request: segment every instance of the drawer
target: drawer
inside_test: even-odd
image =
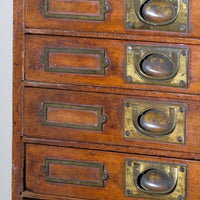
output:
[[[25,0],[25,28],[60,30],[71,32],[88,32],[109,33],[132,34],[157,35],[165,35],[187,37],[200,37],[200,29],[198,21],[200,17],[199,10],[200,7],[197,1],[193,0],[179,1],[180,0],[173,1],[161,0],[164,1],[160,3],[156,0],[143,0],[139,1],[129,0],[120,1],[110,0],[75,0],[77,1],[67,0],[63,1],[59,0]],[[157,9],[148,11],[151,6],[155,6]],[[159,17],[155,19],[152,17],[158,13]]]
[[[86,150],[78,149],[49,146],[26,144],[26,179],[25,191],[30,191],[34,193],[53,195],[57,195],[90,199],[111,199],[140,199],[163,200],[167,199],[174,200],[180,198],[189,200],[200,198],[199,187],[200,182],[199,175],[199,162],[188,160],[172,159],[157,157],[140,156],[136,155],[116,153],[112,152]],[[146,171],[151,174],[151,173],[157,175],[157,182],[155,183],[159,191],[155,188],[149,188],[149,191],[142,191],[142,187],[145,185],[150,185],[152,179],[148,179],[148,174],[145,175]],[[165,195],[166,190],[169,187],[174,185],[176,183],[172,191]],[[137,190],[135,179],[137,179],[141,184]],[[162,177],[162,183],[159,182],[159,177]],[[159,192],[161,196],[157,196]],[[158,191],[157,195],[154,194]],[[154,170],[152,173],[152,167]]]
[[[119,95],[96,93],[70,91],[46,89],[29,88],[25,87],[24,92],[23,125],[23,134],[29,137],[62,140],[87,142],[91,143],[108,144],[127,146],[143,147],[153,149],[158,149],[185,152],[200,152],[200,137],[198,131],[200,116],[200,102],[169,99],[153,98]],[[158,129],[154,130],[149,127],[155,125]],[[141,120],[138,126],[138,120]]]
[[[113,40],[109,40],[82,38],[59,37],[43,36],[35,36],[26,35],[25,80],[45,82],[69,84],[90,85],[121,88],[161,91],[196,94],[200,94],[200,72],[197,67],[200,57],[199,53],[200,49],[199,45],[172,45],[147,43]],[[143,65],[147,68],[147,72],[144,72]],[[155,74],[150,73],[155,70]],[[158,61],[151,61],[153,59]]]

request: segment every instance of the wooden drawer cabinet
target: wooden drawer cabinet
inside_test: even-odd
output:
[[[198,69],[199,54],[198,53],[200,50],[198,45],[182,45],[162,43],[152,43],[133,41],[123,41],[82,38],[76,38],[44,36],[28,35],[26,39],[25,51],[26,55],[25,70],[25,80],[35,81],[70,84],[91,85],[107,87],[115,87],[120,88],[174,92],[196,94],[200,94],[200,73]],[[175,76],[170,77],[166,77],[166,80],[160,81],[161,76],[144,77],[141,73],[137,72],[137,67],[141,65],[144,59],[149,60],[148,56],[155,54],[155,59],[159,60],[158,53],[165,56],[169,61],[173,63]],[[133,58],[138,59],[138,62],[131,62]],[[137,58],[138,51],[141,55]],[[132,48],[131,53],[128,48]],[[156,69],[151,69],[154,70],[160,70]]]
[[[199,173],[200,163],[200,137],[198,132],[200,124],[200,80],[199,59],[200,43],[199,12],[200,4],[193,0],[31,0],[15,0],[14,5],[14,49],[13,74],[13,200],[125,200],[129,199],[138,200],[196,200],[200,199],[200,177]]]
[[[27,145],[26,147],[26,189],[37,193],[59,195],[79,198],[83,197],[90,199],[127,199],[128,195],[126,194],[128,186],[134,190],[134,184],[132,181],[133,187],[128,181],[129,175],[129,167],[127,164],[128,161],[134,164],[140,163],[142,165],[143,161],[151,163],[149,170],[151,169],[151,165],[155,168],[157,164],[159,168],[162,164],[166,164],[173,168],[173,167],[177,168],[178,181],[176,187],[172,193],[167,196],[171,199],[177,199],[173,197],[173,192],[181,196],[185,196],[185,190],[187,187],[187,199],[193,199],[193,194],[195,194],[196,198],[200,198],[198,194],[198,189],[199,179],[194,179],[195,176],[198,176],[198,171],[199,163],[194,161],[162,158],[133,155],[98,151],[83,150],[70,148],[62,148],[39,145]],[[187,183],[182,179],[187,177],[188,182]],[[149,198],[153,199],[157,199],[150,195]],[[173,166],[170,164],[176,164]]]
[[[47,89],[25,88],[24,93],[23,136],[60,140],[68,140],[106,144],[132,146],[137,146],[139,147],[145,145],[145,148],[163,149],[172,151],[174,150],[182,152],[200,152],[199,144],[200,140],[199,135],[197,131],[199,118],[200,108],[199,102],[180,100],[154,98],[109,94],[55,90]],[[132,115],[136,115],[133,111],[135,105],[139,105],[138,109],[141,109],[141,114],[139,114],[138,118],[149,110],[157,109],[165,113],[170,117],[169,110],[175,107],[175,128],[168,134],[155,137],[157,135],[144,135],[141,131],[137,131],[137,128],[132,120]],[[154,117],[154,120],[160,120],[160,118]],[[126,131],[129,131],[131,135],[127,135]],[[157,124],[149,122],[152,126]],[[144,105],[148,106],[142,110]],[[170,120],[173,121],[173,114]],[[161,107],[156,107],[159,103]],[[126,106],[129,102],[129,107]],[[163,124],[165,121],[163,118]]]
[[[25,0],[25,28],[58,30],[62,30],[70,32],[88,32],[107,33],[134,34],[155,35],[170,36],[199,37],[200,30],[199,27],[198,20],[200,16],[198,11],[200,6],[197,1],[186,0],[186,1],[179,0],[173,1],[164,1],[164,4],[160,4],[156,1],[148,1],[144,0],[140,1],[126,0],[122,0],[118,1],[112,0],[74,1],[70,0],[66,1],[56,0],[31,0],[33,1]],[[148,19],[144,16],[148,15],[148,10],[153,4],[158,10],[153,10]],[[143,12],[143,15],[138,16],[138,9],[141,11],[145,4],[149,4]],[[160,16],[158,15],[157,19],[153,20],[153,15],[155,15],[160,12],[161,12]],[[160,28],[159,23],[164,22],[166,28],[164,27]],[[133,27],[138,27],[137,29]]]

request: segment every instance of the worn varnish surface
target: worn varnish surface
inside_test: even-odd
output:
[[[200,152],[200,138],[197,131],[199,126],[198,124],[199,120],[200,106],[199,102],[176,100],[140,97],[134,96],[116,95],[96,93],[91,93],[56,90],[31,88],[25,88],[24,91],[24,116],[23,114],[24,135],[30,137],[77,141],[111,144],[140,147],[142,146],[146,148],[157,149],[174,150],[182,152]],[[183,103],[187,105],[186,120],[187,118],[186,127],[186,145],[176,145],[164,143],[151,142],[128,140],[123,138],[123,100],[126,99],[144,100],[171,103]],[[76,129],[48,126],[43,126],[41,117],[39,115],[39,111],[41,110],[43,102],[52,102],[68,104],[98,106],[103,107],[103,111],[107,117],[107,121],[104,125],[103,131],[95,131]]]
[[[200,194],[198,193],[200,181],[197,177],[198,177],[200,164],[198,162],[186,160],[172,159],[154,157],[140,156],[110,152],[92,151],[78,149],[68,148],[61,148],[48,146],[27,144],[26,147],[26,183],[25,190],[39,193],[75,197],[79,198],[84,197],[88,199],[100,199],[104,200],[127,199],[124,195],[124,172],[125,166],[124,168],[125,159],[129,158],[149,161],[153,161],[169,163],[182,163],[187,165],[188,174],[187,175],[187,200],[193,200],[195,195],[196,199],[200,198]],[[109,174],[109,179],[107,180],[104,188],[100,188],[83,186],[77,186],[69,184],[60,184],[45,182],[44,175],[40,170],[41,167],[44,163],[45,158],[57,159],[72,160],[84,161],[91,162],[104,163],[105,168]]]
[[[22,9],[23,11],[23,0],[19,0],[17,1],[13,1],[13,5],[15,9],[14,11],[13,18],[13,108],[12,106],[13,112],[13,117],[12,119],[13,125],[12,144],[12,192],[12,200],[20,200],[24,199],[20,195],[23,190],[23,179],[24,175],[23,168],[23,159],[24,151],[23,144],[21,140],[21,133],[22,129],[21,125],[22,121],[21,116],[21,111],[22,91],[21,83],[22,75],[22,65],[23,61],[22,56],[23,47],[22,42],[23,37],[21,29],[23,14]]]
[[[138,89],[158,91],[172,92],[196,94],[200,93],[200,72],[197,67],[199,62],[200,56],[199,52],[200,48],[198,45],[187,45],[190,49],[190,53],[188,73],[189,81],[188,88],[183,89],[179,88],[165,87],[146,85],[141,85],[131,84],[125,83],[126,79],[125,74],[126,66],[126,62],[125,45],[134,43],[138,44],[140,43],[136,41],[131,42],[127,41],[105,40],[98,39],[58,37],[38,36],[26,36],[26,51],[25,74],[25,79],[35,81],[57,83],[102,86],[123,88],[132,89]],[[44,67],[40,60],[45,48],[75,48],[98,49],[105,50],[107,56],[110,60],[110,65],[106,69],[105,75],[94,75],[65,73],[45,72]],[[152,43],[141,43],[139,44],[147,45],[152,45]],[[60,57],[61,61],[58,62],[65,62],[64,57]],[[169,46],[169,44],[160,44],[163,46]],[[182,47],[184,45],[178,45],[178,47]]]
[[[196,1],[190,1],[190,33],[186,34],[176,33],[172,33],[155,31],[151,31],[145,30],[146,31],[134,30],[130,30],[126,31],[126,28],[124,23],[125,9],[125,1],[121,1],[109,0],[105,1],[111,6],[111,11],[106,14],[106,20],[103,22],[85,21],[69,20],[44,18],[41,10],[40,9],[40,0],[31,0],[33,1],[25,0],[25,27],[30,28],[39,28],[56,30],[70,31],[77,32],[81,31],[92,32],[97,32],[104,33],[102,32],[112,33],[135,34],[146,35],[150,36],[155,35],[170,36],[191,37],[195,37],[195,38],[199,37],[200,30],[199,23],[200,14],[199,11],[199,3]]]
[[[125,1],[105,0],[110,6],[110,10],[105,16],[105,21],[77,20],[44,18],[43,12],[40,8],[40,0],[15,0],[14,5],[14,22],[13,97],[13,163],[12,200],[76,200],[91,199],[106,200],[127,199],[124,194],[124,162],[126,158],[134,158],[144,160],[186,164],[188,168],[187,181],[187,200],[200,199],[199,189],[200,185],[199,171],[200,165],[200,143],[199,131],[200,96],[200,80],[199,59],[200,30],[199,21],[200,16],[199,9],[199,1],[190,0],[190,32],[186,34],[146,30],[130,30],[125,27]],[[188,71],[189,83],[187,89],[142,85],[134,85],[125,83],[125,68],[126,62],[125,45],[133,43],[147,45],[186,46],[190,48],[190,57]],[[186,145],[171,144],[162,142],[125,140],[123,136],[123,99],[130,99],[154,101],[170,103],[183,103],[187,105],[186,140]],[[45,47],[98,49],[105,50],[106,56],[111,60],[105,71],[105,75],[93,75],[65,73],[45,72],[44,66],[41,62],[41,56]],[[105,169],[109,172],[110,176],[106,183],[104,188],[98,188],[45,182],[41,169],[45,157],[60,159],[80,160],[90,162],[101,162],[105,164]],[[108,120],[103,126],[103,131],[95,131],[47,126],[43,125],[39,111],[41,110],[43,101],[81,105],[102,106]],[[50,67],[55,67],[55,63],[63,67],[80,69],[83,65],[87,69],[98,69],[100,60],[98,56],[56,53],[51,55]],[[84,124],[96,125],[96,113],[75,112],[70,110],[61,110],[51,109],[48,118],[52,122],[57,121]],[[81,6],[77,6],[76,2],[67,6],[67,11],[63,6],[66,2],[58,0],[49,0],[51,12],[56,13],[86,14],[92,16],[99,15],[99,5],[96,0],[91,6],[91,2],[87,1]],[[72,174],[65,174],[66,168],[58,167],[58,171],[54,171],[54,175],[61,177],[64,173],[67,178]],[[79,175],[84,177],[84,169]],[[73,168],[71,172],[75,173],[77,169]],[[81,118],[75,118],[81,114]],[[93,176],[97,172],[92,172]]]

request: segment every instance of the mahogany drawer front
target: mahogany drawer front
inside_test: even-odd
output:
[[[127,146],[143,147],[147,148],[186,152],[200,152],[200,137],[198,132],[200,111],[199,102],[178,100],[170,99],[152,98],[132,96],[118,95],[96,93],[56,90],[48,89],[24,88],[23,128],[23,134],[28,137],[54,139],[59,140],[77,141],[93,143],[107,144],[111,144]],[[132,115],[136,116],[133,111],[135,105],[139,105],[138,110],[142,111],[138,116],[142,116],[147,111],[157,110],[157,119],[163,118],[164,124],[168,124],[168,117],[171,122],[175,119],[175,123],[170,134],[164,133],[160,136],[155,132],[154,136],[138,131],[138,127],[133,122]],[[143,122],[142,126],[146,131],[145,124]],[[149,116],[154,113],[150,112]],[[173,110],[175,104],[175,112]],[[161,124],[161,128],[165,128]],[[131,133],[129,135],[127,131]]]
[[[178,182],[176,187],[179,187],[179,184],[183,186],[183,191],[179,190],[178,193],[174,190],[177,197],[172,199],[177,199],[180,194],[180,196],[186,194],[186,198],[187,200],[200,198],[199,187],[198,187],[200,179],[198,178],[199,174],[199,163],[195,161],[172,159],[157,157],[152,157],[126,154],[114,153],[102,151],[83,150],[79,149],[38,145],[28,144],[26,146],[26,179],[25,191],[29,191],[40,194],[58,195],[81,198],[94,199],[129,199],[130,196],[126,194],[127,183],[130,188],[134,185],[134,181],[127,182],[127,176],[129,176],[127,169],[129,166],[131,171],[134,167],[133,163],[148,163],[150,168],[153,166],[155,167],[163,164],[168,166],[175,164],[178,166]],[[148,199],[166,199],[171,196],[164,195],[158,198],[154,196],[149,195]],[[102,169],[106,174],[103,175],[103,183],[100,187],[95,185],[101,181]],[[127,162],[132,161],[132,166]],[[133,199],[144,199],[139,197]],[[182,174],[185,179],[181,178]]]
[[[137,24],[134,25],[135,19],[131,19],[132,14],[137,15],[135,9],[131,9],[129,5],[135,5],[132,0],[121,1],[109,0],[97,0],[91,1],[85,0],[71,1],[69,0],[64,2],[60,0],[25,0],[25,27],[30,28],[36,28],[67,31],[78,32],[95,32],[104,33],[102,32],[111,33],[133,34],[156,35],[164,35],[192,37],[199,37],[200,31],[198,20],[200,18],[198,1],[190,0],[186,9],[186,1],[170,1],[173,2],[178,2],[184,6],[174,5],[175,9],[170,11],[177,13],[175,10],[180,7],[183,7],[183,13],[178,12],[178,17],[171,23],[169,28],[162,25],[158,25],[158,31],[151,30],[154,29],[155,25],[148,26],[146,23],[142,23],[135,31],[133,27],[137,27]],[[186,31],[188,28],[188,33],[184,34],[180,33]],[[137,16],[136,20],[140,23],[141,21]],[[146,30],[137,30],[146,27]],[[133,24],[130,26],[129,20]],[[165,4],[168,1],[163,0]],[[145,0],[140,2],[145,3]],[[183,18],[185,19],[183,23]],[[165,32],[171,30],[170,32]]]
[[[134,89],[140,89],[171,92],[198,94],[200,93],[200,73],[197,66],[200,58],[199,52],[200,50],[198,45],[175,45],[159,44],[136,42],[112,40],[93,39],[85,38],[56,37],[46,36],[35,36],[26,35],[26,42],[25,75],[26,80],[45,82],[70,84],[89,85],[123,88]],[[169,62],[173,63],[175,69],[172,70],[172,78],[160,79],[161,77],[152,76],[151,78],[143,77],[143,73],[137,72],[137,69],[143,61],[144,54],[149,54],[146,59],[152,55],[156,55],[165,56]],[[132,63],[138,55],[136,49],[140,49],[138,63]],[[157,64],[152,62],[152,72]],[[166,60],[166,69],[168,65]],[[129,52],[129,48],[131,48],[131,52]]]

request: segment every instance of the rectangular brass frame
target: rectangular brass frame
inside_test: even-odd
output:
[[[44,12],[44,17],[51,18],[60,19],[58,18],[63,19],[67,19],[84,20],[100,21],[104,21],[105,19],[105,13],[104,9],[105,5],[105,0],[88,0],[91,1],[99,1],[100,3],[100,11],[98,16],[82,15],[65,14],[58,14],[50,13],[49,10],[49,0],[41,0],[40,8],[41,6],[41,8]]]
[[[179,12],[178,16],[173,23],[167,25],[159,26],[155,26],[146,24],[140,20],[137,16],[135,12],[134,1],[138,1],[138,5],[140,3],[142,4],[146,2],[148,0],[126,0],[126,27],[127,29],[131,29],[152,30],[172,32],[176,32],[187,33],[189,32],[189,0],[176,0],[177,1],[178,1],[180,6],[179,8]],[[174,0],[168,0],[168,1],[173,3]],[[184,28],[184,29],[182,28],[183,26]]]
[[[41,61],[45,66],[45,71],[48,72],[53,72],[66,73],[85,74],[94,74],[105,75],[105,67],[108,67],[103,65],[103,64],[105,60],[105,52],[104,50],[88,49],[83,49],[65,48],[45,48],[44,53],[45,54],[41,56]],[[77,68],[79,69],[73,68],[66,68],[62,67],[58,68],[54,67],[49,67],[49,53],[69,53],[80,54],[99,55],[100,59],[100,63],[99,64],[100,66],[98,70],[92,69],[83,69]]]
[[[140,45],[130,44],[126,46],[126,78],[125,76],[126,83],[131,84],[140,84],[164,86],[182,88],[187,88],[188,86],[188,78],[189,52],[189,48],[187,47],[172,47],[160,46]],[[178,69],[178,70],[175,76],[168,80],[153,81],[151,80],[146,79],[140,76],[136,69],[136,65],[139,65],[143,57],[152,54],[152,53],[156,53],[164,55],[171,59],[172,59],[172,53],[177,55],[178,59],[180,60],[176,62],[178,63],[174,63]],[[131,77],[131,79],[127,81],[127,77]]]
[[[125,196],[133,198],[142,198],[154,200],[178,200],[178,197],[181,196],[183,197],[183,200],[186,200],[186,196],[187,178],[187,166],[184,164],[166,163],[160,162],[156,162],[140,160],[130,159],[126,159],[125,162]],[[134,174],[133,171],[134,165],[139,165],[140,167],[141,172],[143,172],[149,169],[157,169],[162,170],[168,173],[171,167],[174,167],[178,169],[178,181],[176,186],[174,190],[170,194],[162,196],[155,196],[147,194],[139,190],[135,185],[133,179]],[[128,189],[130,191],[128,195],[127,193]]]
[[[66,104],[52,103],[44,102],[43,105],[43,107],[39,114],[42,118],[43,123],[44,125],[57,127],[70,128],[86,130],[102,131],[103,129],[103,125],[106,121],[106,117],[103,113],[103,108],[101,107],[99,107],[86,106],[78,105]],[[96,111],[97,113],[97,125],[95,126],[89,125],[85,125],[71,124],[63,123],[49,122],[47,119],[47,111],[48,107],[61,108],[73,109],[78,110],[92,111]]]
[[[104,164],[100,163],[93,163],[77,161],[58,160],[56,160],[58,159],[45,159],[45,169],[46,167],[45,176],[45,180],[49,182],[61,183],[65,184],[69,184],[80,185],[98,187],[104,187],[104,182],[103,178],[104,172]],[[58,164],[76,166],[92,168],[96,168],[99,169],[99,180],[96,181],[98,182],[89,181],[73,180],[69,180],[58,178],[53,178],[49,176],[49,165],[52,164]]]
[[[152,141],[169,143],[184,144],[186,143],[186,118],[187,106],[184,104],[178,104],[164,103],[148,101],[140,101],[131,99],[127,99],[125,100],[124,101],[124,138],[130,140],[139,140]],[[157,109],[162,111],[168,115],[169,111],[169,108],[175,108],[177,112],[177,117],[175,129],[168,135],[160,137],[152,137],[144,135],[137,131],[133,123],[132,116],[132,107],[133,105],[138,107],[140,114],[150,109]],[[127,136],[126,132],[128,131],[131,134]],[[181,140],[177,139],[181,137]]]

